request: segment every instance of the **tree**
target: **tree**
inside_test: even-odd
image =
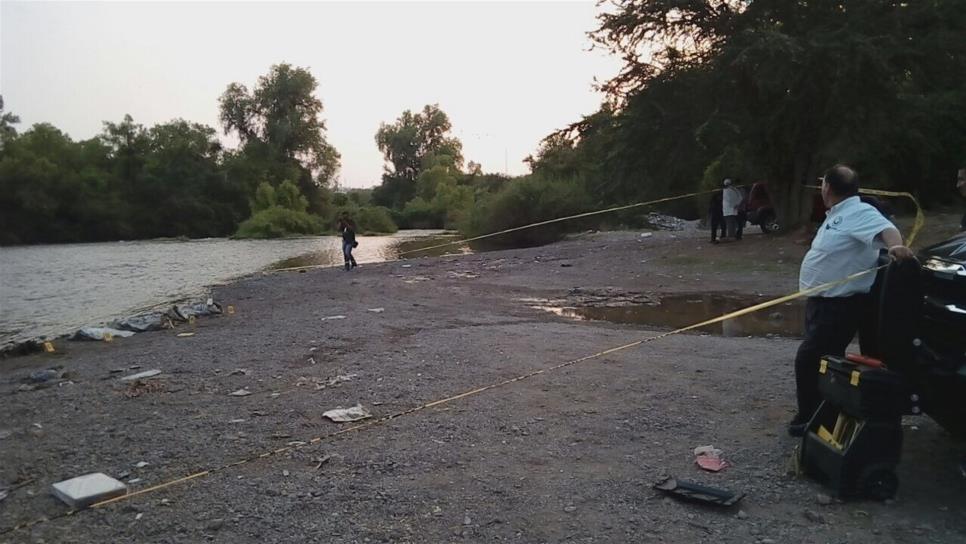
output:
[[[220,119],[226,135],[233,132],[241,139],[244,153],[262,163],[261,169],[275,185],[286,179],[295,179],[303,193],[308,197],[313,208],[320,212],[325,196],[325,189],[334,179],[339,167],[340,154],[326,140],[326,126],[322,117],[323,103],[314,95],[319,83],[308,70],[283,63],[272,66],[268,74],[261,76],[253,91],[239,83],[231,83],[220,98]],[[298,175],[291,175],[292,165],[300,170]]]
[[[624,70],[602,86],[618,110],[612,129],[616,134],[651,134],[650,147],[663,147],[676,140],[674,152],[636,164],[641,176],[624,183],[647,183],[655,170],[684,184],[693,173],[687,166],[671,172],[665,163],[696,164],[702,168],[736,150],[760,169],[761,179],[770,181],[781,218],[790,226],[807,215],[810,199],[801,182],[812,182],[824,168],[837,161],[851,162],[867,179],[881,185],[929,193],[940,190],[933,180],[948,179],[955,158],[966,145],[966,89],[961,82],[966,68],[966,41],[961,39],[966,17],[960,1],[906,2],[859,0],[848,2],[812,2],[709,0],[620,0],[599,16],[600,26],[592,35],[596,42],[624,59]],[[620,151],[600,160],[617,170],[638,160]],[[648,130],[646,123],[675,116],[682,117],[663,134]]]
[[[458,170],[463,167],[462,142],[448,134],[452,127],[448,116],[436,105],[426,105],[420,114],[407,110],[392,124],[382,123],[374,138],[385,159],[385,171],[381,185],[373,192],[373,200],[380,205],[400,209],[416,194],[416,180],[424,170],[441,165]]]
[[[0,151],[1,153],[6,142],[11,139],[16,137],[17,133],[16,129],[13,125],[20,123],[20,118],[12,113],[10,112],[4,112],[4,104],[2,95],[0,95]]]

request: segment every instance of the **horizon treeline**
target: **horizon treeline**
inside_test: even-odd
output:
[[[266,237],[323,233],[342,210],[354,215],[362,231],[391,232],[398,228],[448,228],[474,235],[600,208],[718,187],[723,176],[767,184],[782,226],[793,227],[807,219],[813,196],[808,188],[827,166],[844,161],[858,169],[864,185],[913,192],[925,205],[951,203],[956,170],[966,165],[966,13],[960,1],[902,2],[859,0],[845,3],[707,0],[692,2],[630,0],[600,14],[591,40],[625,61],[619,75],[599,85],[606,99],[599,110],[546,137],[527,160],[532,173],[514,178],[482,172],[480,165],[466,159],[445,112],[432,103],[379,126],[374,141],[384,158],[382,182],[373,189],[339,192],[333,187],[340,155],[327,141],[315,76],[289,64],[276,65],[251,88],[232,82],[219,99],[221,128],[242,142],[237,150],[222,149],[213,128],[180,119],[145,128],[129,117],[105,124],[100,136],[75,142],[51,125],[39,124],[18,134],[16,116],[0,108],[0,244],[176,237],[228,236]],[[566,230],[640,224],[647,209],[517,233],[497,241],[508,246],[550,242]],[[702,202],[680,201],[661,210],[690,218],[701,216]]]

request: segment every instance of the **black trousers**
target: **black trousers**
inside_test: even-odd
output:
[[[795,373],[799,420],[807,420],[815,413],[821,401],[818,389],[818,370],[821,358],[825,355],[844,355],[847,347],[858,331],[860,338],[860,349],[864,354],[873,351],[866,348],[875,342],[875,321],[870,296],[863,294],[846,297],[809,297],[806,303],[805,326],[805,337],[798,350],[795,360]]]
[[[711,240],[714,241],[717,239],[717,232],[720,227],[721,232],[720,237],[724,238],[726,234],[726,227],[725,223],[724,216],[720,214],[714,214],[712,213],[710,217],[711,233]]]

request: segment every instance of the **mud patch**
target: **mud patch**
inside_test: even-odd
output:
[[[717,317],[765,301],[762,297],[713,294],[670,295],[659,297],[631,294],[599,301],[597,296],[586,296],[568,297],[567,301],[555,300],[545,300],[542,304],[533,299],[529,301],[531,307],[550,312],[563,317],[580,320],[599,321],[675,329]],[[804,302],[793,301],[753,313],[703,327],[696,330],[724,336],[797,337],[801,335],[804,327]]]

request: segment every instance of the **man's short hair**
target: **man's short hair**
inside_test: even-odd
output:
[[[826,171],[823,177],[823,181],[828,184],[832,193],[838,196],[846,197],[858,194],[859,190],[859,175],[851,168],[842,164],[837,164]]]

